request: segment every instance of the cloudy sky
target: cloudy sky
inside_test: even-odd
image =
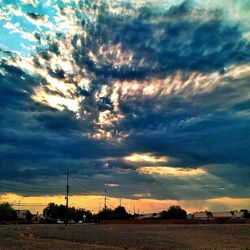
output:
[[[23,197],[31,204],[40,199],[43,203],[54,200],[63,203],[65,190],[65,170],[69,168],[72,204],[97,207],[99,202],[103,204],[103,190],[107,187],[109,196],[108,205],[115,206],[121,196],[127,206],[136,206],[143,211],[160,210],[172,204],[179,204],[190,210],[215,209],[220,210],[229,209],[250,208],[250,125],[250,0],[195,0],[191,1],[173,0],[129,0],[110,1],[92,0],[15,0],[0,0],[0,187],[0,200],[20,201]]]

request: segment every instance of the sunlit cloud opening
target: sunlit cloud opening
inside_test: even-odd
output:
[[[156,167],[148,166],[146,167],[140,167],[137,171],[141,174],[156,175],[174,177],[185,177],[198,176],[203,175],[207,173],[207,171],[202,168],[183,168],[177,167],[179,168],[171,167],[166,167],[158,166]]]
[[[32,96],[32,98],[33,100],[44,104],[54,108],[61,111],[65,109],[66,108],[69,110],[78,114],[80,107],[80,105],[81,101],[85,98],[81,97],[80,97],[73,99],[69,97],[63,97],[46,93],[41,87],[38,92]]]
[[[121,185],[114,183],[108,183],[106,184],[105,185],[105,186],[117,188],[115,187],[118,187]]]
[[[150,153],[140,154],[134,153],[134,154],[124,157],[125,162],[126,161],[135,162],[145,162],[160,163],[169,162],[169,158],[164,156],[155,156]]]
[[[139,193],[137,194],[133,194],[133,197],[138,198],[150,198],[151,197],[151,193]]]

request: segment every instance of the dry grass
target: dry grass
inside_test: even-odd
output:
[[[234,225],[131,225],[69,225],[67,228],[63,225],[4,225],[0,226],[0,249],[92,249],[245,249],[250,248],[250,224]]]

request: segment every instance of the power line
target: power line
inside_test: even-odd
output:
[[[18,203],[14,204],[16,203],[11,203],[12,206],[46,206],[49,204],[44,204],[36,203],[38,204],[30,203],[31,204],[27,203],[20,204]]]
[[[76,186],[78,190],[80,186],[81,190],[83,188],[87,191],[93,191],[93,189],[91,189],[87,186],[82,183],[77,179],[71,176],[71,178],[74,182],[75,188]]]
[[[89,186],[86,185],[82,183],[79,179],[72,176],[71,177],[71,178],[75,183],[76,184],[80,186],[82,188],[83,187],[88,191],[93,191],[94,189],[89,187]],[[97,186],[96,184],[95,186]]]
[[[83,193],[88,194],[89,194],[91,190],[92,191],[94,190],[92,189],[91,189],[87,186],[80,182],[79,179],[73,178],[71,174],[70,176],[73,181],[70,186],[70,190],[73,190],[73,192],[78,193],[79,193],[83,186],[84,187],[85,187],[86,192]],[[92,197],[92,199],[98,203],[98,210],[100,213],[101,209],[101,205],[100,200]],[[108,197],[107,198],[108,200]]]
[[[75,182],[71,183],[71,188],[73,184],[73,188],[75,192],[76,190],[76,193],[80,193],[79,192],[83,187],[86,192],[82,192],[88,194],[89,194],[94,191],[96,191],[93,188],[91,188],[88,186],[82,183],[79,179],[74,177],[71,175],[70,174],[71,179]],[[100,201],[99,199],[91,198],[94,200],[98,202],[99,204],[99,211],[100,209]],[[100,195],[98,192],[98,194],[95,192],[94,194],[96,195]],[[107,199],[109,199],[108,196]]]

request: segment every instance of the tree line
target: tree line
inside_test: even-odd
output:
[[[132,219],[140,214],[131,214],[127,212],[125,207],[119,206],[113,209],[109,208],[103,209],[95,214],[88,210],[80,208],[70,207],[67,209],[65,205],[58,205],[54,203],[50,203],[43,209],[43,214],[46,219],[52,222],[56,222],[58,220],[64,221],[67,219],[75,221],[73,222],[78,222],[83,220],[86,222],[98,222],[102,220],[125,220]],[[179,206],[174,205],[167,208],[169,209],[163,211],[159,213],[161,219],[187,219],[187,213],[184,209]],[[18,220],[18,215],[16,210],[8,203],[2,203],[0,206],[0,223]],[[250,219],[250,212],[246,209],[242,209],[241,212],[244,212],[244,216],[246,219]],[[31,221],[32,214],[28,213],[27,216],[26,221]]]
[[[101,211],[96,214],[94,214],[90,211],[85,209],[78,209],[73,207],[69,207],[67,211],[67,209],[65,205],[58,205],[54,203],[49,203],[47,207],[43,209],[43,215],[47,218],[54,221],[58,220],[65,221],[67,217],[67,219],[72,220],[76,222],[78,222],[84,219],[87,222],[91,222],[103,219],[128,219],[133,215],[131,215],[127,213],[125,208],[121,206],[119,206],[113,210],[109,208],[101,210]]]
[[[80,209],[78,209],[74,207],[70,207],[67,209],[65,205],[58,205],[54,203],[50,203],[44,208],[43,213],[46,219],[47,218],[53,221],[59,220],[64,221],[66,220],[66,218],[73,220],[76,222],[83,220],[83,216],[86,216],[85,219],[86,222],[89,222],[93,220],[93,214],[89,210],[78,208]]]
[[[47,218],[53,220],[57,220],[59,219],[63,221],[67,218],[76,222],[83,219],[84,214],[86,222],[95,221],[97,222],[101,220],[127,220],[139,215],[140,214],[131,214],[127,212],[125,207],[119,206],[113,209],[109,208],[103,209],[96,214],[92,214],[91,211],[83,209],[77,209],[73,207],[68,209],[68,213],[65,205],[57,205],[54,203],[50,203],[43,211],[43,215]],[[162,219],[187,219],[187,212],[179,206],[172,206],[167,210],[160,213]]]

